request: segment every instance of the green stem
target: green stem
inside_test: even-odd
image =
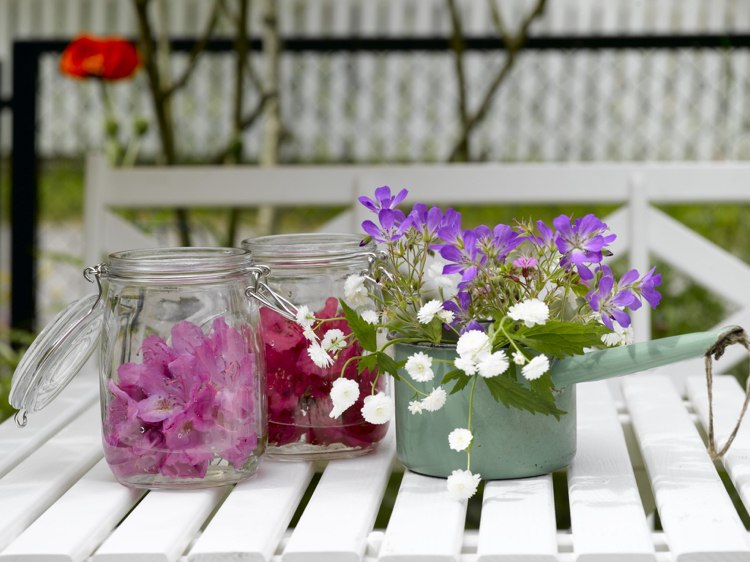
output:
[[[472,434],[472,438],[471,442],[467,448],[467,470],[470,470],[471,464],[471,449],[473,445],[474,439],[472,427],[473,407],[473,402],[475,390],[475,387],[478,376],[474,374],[470,392],[468,410],[468,429]]]

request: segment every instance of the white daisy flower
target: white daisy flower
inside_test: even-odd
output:
[[[519,351],[515,351],[512,355],[512,359],[515,364],[521,366],[519,365],[523,365],[528,361],[523,353]]]
[[[413,414],[420,414],[422,413],[424,409],[421,402],[416,400],[414,400],[409,402],[408,408],[410,413]]]
[[[448,436],[448,439],[450,448],[456,451],[462,451],[468,448],[473,438],[473,436],[470,430],[463,428],[454,429]]]
[[[424,410],[432,412],[440,410],[444,406],[447,399],[447,395],[445,390],[442,387],[438,386],[426,397],[421,400],[421,405]]]
[[[436,315],[443,323],[447,324],[451,324],[455,319],[455,315],[453,311],[443,309],[439,311]]]
[[[417,382],[428,382],[434,378],[434,373],[432,369],[432,358],[423,352],[417,352],[409,357],[406,362],[404,367],[408,374]]]
[[[359,384],[354,380],[343,378],[338,378],[333,383],[330,393],[333,408],[329,415],[332,418],[337,418],[346,410],[356,402],[359,396]]]
[[[344,298],[351,307],[356,308],[366,305],[370,302],[367,289],[365,285],[365,278],[360,275],[352,274],[347,277],[344,284]]]
[[[431,300],[423,305],[420,309],[417,314],[417,318],[419,322],[423,324],[427,324],[431,322],[438,313],[443,310],[443,304],[438,300]]]
[[[546,355],[542,354],[532,358],[522,369],[522,373],[525,378],[530,381],[538,379],[540,377],[550,369],[549,361]]]
[[[303,328],[307,329],[311,327],[316,318],[314,314],[307,305],[302,305],[298,307],[296,315],[296,322]]]
[[[544,302],[535,298],[526,300],[509,307],[508,316],[512,319],[518,321],[523,321],[528,328],[538,324],[541,325],[545,324],[549,317],[549,308]]]
[[[304,338],[311,342],[317,342],[318,338],[314,331],[311,327],[306,327],[308,328],[304,328],[303,333]]]
[[[333,352],[335,353],[342,350],[346,347],[346,341],[344,332],[339,329],[331,329],[326,332],[320,344],[323,349],[328,352]]]
[[[471,359],[476,362],[481,355],[491,352],[491,348],[488,335],[480,330],[470,330],[461,335],[457,341],[456,350],[460,357]]]
[[[615,324],[615,331],[606,334],[601,337],[602,342],[609,347],[613,347],[623,345],[628,345],[634,342],[634,333],[632,327],[622,328],[619,324]]]
[[[321,368],[326,368],[333,365],[334,361],[326,351],[320,344],[313,342],[307,349],[308,354],[315,365]]]
[[[368,309],[361,312],[361,316],[364,321],[369,324],[373,325],[378,323],[379,321],[378,315],[376,311],[371,309]]]
[[[450,495],[453,499],[460,500],[464,500],[470,498],[475,494],[481,478],[480,474],[473,474],[468,470],[454,470],[447,480],[447,488]]]
[[[484,356],[477,364],[477,368],[479,375],[486,378],[490,378],[498,375],[506,371],[509,367],[509,363],[506,354],[502,349],[498,351]]]
[[[454,366],[458,369],[462,370],[465,374],[470,376],[476,374],[477,370],[477,366],[476,362],[468,358],[464,357],[459,357],[454,360]]]
[[[393,415],[394,407],[392,399],[380,391],[379,393],[365,397],[363,406],[361,412],[366,422],[374,424],[383,424],[389,422]]]

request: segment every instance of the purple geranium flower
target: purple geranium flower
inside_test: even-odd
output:
[[[454,319],[450,326],[459,330],[461,334],[471,330],[476,330],[485,331],[485,328],[478,322],[470,316],[471,297],[467,291],[460,291],[454,299],[447,301],[443,303],[443,308],[454,313]]]
[[[478,239],[476,233],[471,230],[463,231],[462,239],[459,241],[459,245],[444,245],[440,250],[440,255],[449,263],[444,266],[443,270],[443,274],[447,275],[455,273],[460,273],[462,277],[459,287],[465,287],[478,273],[480,268],[486,261],[486,257],[479,251],[478,244]]]
[[[375,189],[375,200],[365,196],[360,196],[358,199],[361,204],[373,212],[378,213],[382,210],[387,209],[393,209],[404,200],[408,193],[407,189],[402,189],[399,193],[394,196],[391,195],[391,190],[389,186],[383,186]]]
[[[564,267],[575,266],[582,279],[588,280],[593,278],[593,274],[586,264],[600,263],[603,258],[603,251],[608,244],[615,240],[616,234],[606,234],[608,226],[593,214],[589,214],[571,223],[570,217],[562,214],[552,221],[556,229],[555,243],[563,257],[560,263]]]
[[[401,238],[410,225],[403,212],[397,209],[383,209],[378,212],[378,218],[381,226],[376,225],[373,221],[367,220],[362,223],[363,230],[377,242],[382,243],[386,243],[395,241]]]
[[[639,288],[642,296],[649,304],[653,309],[660,303],[661,295],[654,287],[661,285],[662,278],[660,274],[655,274],[655,268],[651,268],[641,279]]]

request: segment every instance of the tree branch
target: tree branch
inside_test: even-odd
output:
[[[216,0],[214,4],[205,29],[198,41],[190,51],[187,65],[180,76],[174,82],[160,94],[163,99],[167,99],[187,84],[196,68],[198,59],[205,49],[217,26],[221,9],[224,4],[223,0]]]
[[[253,126],[263,114],[266,104],[275,96],[272,94],[264,94],[253,109],[241,119],[238,131],[243,131]],[[209,160],[216,164],[223,164],[228,155],[236,148],[237,140],[234,135],[227,144]]]
[[[251,82],[258,92],[263,92],[263,84],[255,68],[252,63],[251,59],[248,55],[245,69]],[[237,14],[233,13],[225,3],[221,1],[221,9],[223,12],[225,17],[229,19],[236,28],[239,18]]]
[[[162,153],[165,165],[172,165],[176,163],[176,153],[169,106],[161,97],[162,79],[157,62],[157,52],[154,44],[153,31],[148,15],[148,7],[150,0],[133,0],[137,17],[140,49],[143,54],[143,62],[146,72],[162,147]],[[191,238],[187,210],[183,208],[176,208],[175,212],[181,244],[185,246],[191,246]]]
[[[494,97],[514,66],[518,53],[528,41],[528,31],[532,23],[544,13],[547,0],[537,0],[533,9],[529,12],[520,25],[519,30],[515,35],[510,35],[503,22],[502,17],[493,0],[488,0],[494,24],[506,48],[506,57],[503,65],[491,83],[476,110],[466,120],[461,135],[450,153],[449,160],[454,161],[460,158],[464,146],[468,144],[468,140],[473,130],[484,118],[491,107]]]

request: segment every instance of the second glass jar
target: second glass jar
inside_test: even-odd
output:
[[[267,396],[268,402],[268,455],[280,460],[336,459],[357,456],[373,450],[386,434],[389,424],[377,425],[366,422],[361,413],[364,397],[371,394],[377,373],[366,369],[359,373],[357,362],[348,360],[364,352],[356,340],[339,354],[332,366],[324,368],[316,366],[306,351],[309,345],[300,326],[265,306],[261,310],[261,335],[265,350]],[[350,284],[368,268],[368,259],[376,249],[373,243],[361,245],[361,237],[353,234],[290,234],[259,237],[243,241],[243,247],[250,250],[255,262],[269,265],[272,272],[267,281],[271,289],[298,306],[306,305],[317,319],[331,319],[321,326],[319,338],[328,330],[339,329],[347,335],[352,332],[341,312],[340,299],[344,298],[348,278]],[[359,400],[339,417],[331,417],[332,403],[329,395],[333,382],[341,376],[358,382],[360,389]],[[360,289],[354,299],[350,298],[348,304],[354,308],[366,305],[366,297]],[[385,377],[378,377],[374,391],[385,390]]]

